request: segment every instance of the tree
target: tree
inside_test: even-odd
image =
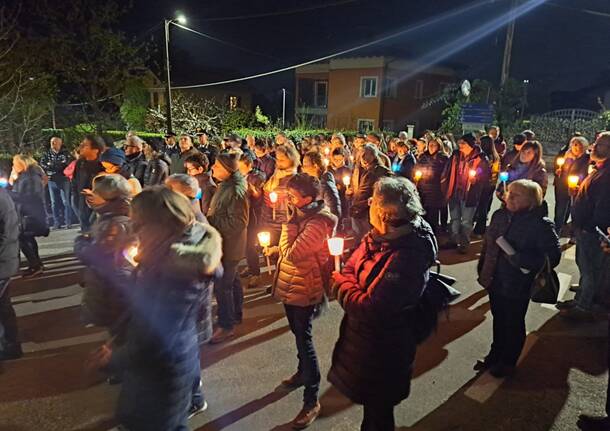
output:
[[[125,83],[120,111],[121,117],[129,130],[142,130],[145,128],[147,113],[148,115],[149,94],[142,81],[138,79],[131,79]]]
[[[180,133],[195,133],[200,127],[212,134],[219,134],[222,130],[222,123],[223,111],[213,100],[197,98],[191,95],[180,92],[173,93],[172,108],[172,114],[173,128]],[[149,109],[146,124],[148,130],[161,131],[166,132],[166,120],[165,107]]]

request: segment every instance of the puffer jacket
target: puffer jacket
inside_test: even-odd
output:
[[[501,208],[494,213],[489,226],[486,231],[484,242],[478,265],[479,283],[487,289],[503,296],[519,299],[525,299],[530,296],[534,278],[544,265],[547,256],[552,267],[558,266],[561,256],[561,251],[558,237],[555,231],[553,222],[547,218],[546,204],[534,209],[518,213],[511,213],[505,208]],[[517,253],[510,257],[501,250],[496,241],[499,236],[504,237]],[[521,268],[529,271],[526,275]]]
[[[416,351],[416,340],[412,328],[413,310],[427,285],[430,266],[436,261],[437,245],[431,228],[424,220],[418,218],[410,224],[403,226],[391,237],[380,237],[372,232],[365,237],[349,259],[336,283],[337,298],[345,312],[340,328],[340,334],[333,353],[328,379],[337,389],[354,402],[360,404],[376,403],[391,406],[398,404],[409,395],[413,363]]]
[[[322,275],[323,268],[329,256],[325,240],[332,235],[337,223],[337,217],[330,213],[323,201],[315,201],[305,207],[295,210],[287,224],[283,224],[279,244],[280,254],[274,281],[274,297],[285,304],[300,306],[318,305],[322,300],[324,293],[324,285]]]
[[[11,194],[17,208],[20,219],[22,233],[33,236],[48,236],[49,232],[44,201],[44,190],[45,174],[41,168],[36,165],[32,165],[25,171],[19,174],[18,178],[14,182]]]
[[[368,200],[373,194],[373,187],[378,180],[383,177],[392,175],[391,171],[386,167],[376,163],[366,168],[360,167],[354,170],[351,186],[353,190],[351,211],[351,216],[358,219],[368,218],[369,210]]]
[[[438,152],[432,155],[428,152],[424,152],[420,157],[416,166],[416,170],[422,171],[422,177],[417,183],[417,188],[421,197],[423,208],[442,208],[446,203],[441,188],[441,178],[446,164],[448,160],[447,156]]]
[[[48,177],[50,181],[58,181],[65,180],[64,170],[69,165],[73,158],[69,152],[63,148],[59,152],[55,152],[52,148],[46,151],[41,158],[40,165]]]
[[[222,250],[221,238],[217,231],[210,226],[196,222],[186,230],[181,238],[155,248],[149,256],[140,256],[134,284],[130,286],[132,310],[124,346],[113,351],[110,367],[123,370],[123,381],[119,396],[116,416],[120,423],[133,431],[164,431],[188,428],[187,421],[193,385],[199,378],[200,369],[197,336],[197,321],[201,315],[201,301],[210,298],[208,291],[213,280],[212,272],[219,270]]]
[[[144,176],[144,181],[143,186],[145,187],[163,184],[169,175],[169,168],[171,163],[171,159],[167,155],[162,153],[148,162]]]
[[[124,252],[134,241],[129,214],[129,201],[125,198],[107,202],[94,211],[99,215],[92,227],[91,236],[80,236],[76,238],[74,248],[76,257],[85,265],[84,278],[84,289],[82,301],[83,314],[89,322],[99,326],[110,327],[112,332],[117,331],[124,320],[128,309],[127,292],[123,290],[129,282],[134,267],[126,258]]]
[[[220,183],[211,201],[207,216],[210,224],[218,230],[222,237],[224,245],[223,254],[223,259],[227,261],[232,261],[241,260],[245,255],[247,236],[247,228],[249,220],[249,203],[246,180],[240,172],[235,172],[230,178]]]
[[[342,214],[341,202],[338,190],[333,174],[329,172],[323,172],[320,178],[321,190],[321,198],[324,202],[329,211],[340,219]]]

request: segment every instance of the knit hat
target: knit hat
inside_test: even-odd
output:
[[[110,201],[121,198],[129,198],[131,195],[131,187],[127,180],[123,176],[116,174],[98,175],[93,181],[93,192],[106,201]]]
[[[216,157],[216,161],[218,161],[225,169],[231,173],[238,171],[239,167],[238,162],[241,155],[237,153],[223,152]]]
[[[117,166],[123,166],[126,162],[126,158],[125,154],[122,150],[112,147],[110,147],[101,155],[100,160],[102,162],[107,162]]]
[[[465,141],[470,147],[474,147],[476,144],[476,138],[474,134],[472,133],[468,133],[464,135],[459,139]]]

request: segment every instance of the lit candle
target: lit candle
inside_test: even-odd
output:
[[[269,195],[270,202],[271,202],[273,206],[272,211],[272,219],[275,220],[276,218],[276,205],[278,198],[278,196],[276,192],[272,191]]]
[[[595,171],[595,165],[589,165],[588,168],[588,173],[589,175]]]
[[[423,176],[423,172],[420,170],[416,170],[414,176],[416,183],[418,183],[421,179]]]
[[[270,232],[264,231],[257,233],[257,235],[260,246],[264,248],[270,246]],[[266,256],[266,260],[268,269],[268,274],[271,274],[271,269],[270,260],[269,256]]]
[[[476,177],[477,173],[477,171],[473,169],[469,170],[469,178],[472,180]]]
[[[0,177],[0,188],[7,188],[9,183],[7,178],[2,177],[1,179]]]
[[[330,150],[327,146],[324,150],[325,155],[328,156],[330,154]]]
[[[559,157],[556,162],[557,166],[557,167],[561,168],[565,163],[565,158],[561,157]]]
[[[323,161],[324,166],[327,167],[329,166],[329,160],[326,158],[324,158]]]
[[[504,183],[505,183],[505,185],[509,178],[509,173],[507,172],[501,172],[499,175],[500,180]]]
[[[345,187],[349,187],[351,180],[351,179],[350,175],[347,175],[343,176],[342,180]]]
[[[129,247],[123,251],[123,255],[126,260],[133,266],[137,266],[139,264],[138,263],[135,259],[138,253],[138,247],[136,246],[131,246]]]
[[[577,175],[572,175],[568,177],[568,184],[569,188],[574,189],[578,188],[579,183],[580,179]]]
[[[344,247],[344,239],[339,237],[335,237],[328,239],[328,246],[330,254],[335,257],[335,271],[340,273],[340,258],[343,253]]]

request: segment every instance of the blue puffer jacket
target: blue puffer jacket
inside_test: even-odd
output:
[[[167,431],[187,428],[187,418],[194,383],[198,381],[200,370],[196,325],[202,296],[212,281],[211,274],[219,270],[222,250],[221,237],[215,229],[208,225],[194,223],[180,240],[168,247],[160,247],[152,257],[140,263],[135,278],[131,299],[132,316],[128,326],[125,346],[115,351],[110,366],[123,368],[123,381],[117,409],[117,419],[131,431]]]

